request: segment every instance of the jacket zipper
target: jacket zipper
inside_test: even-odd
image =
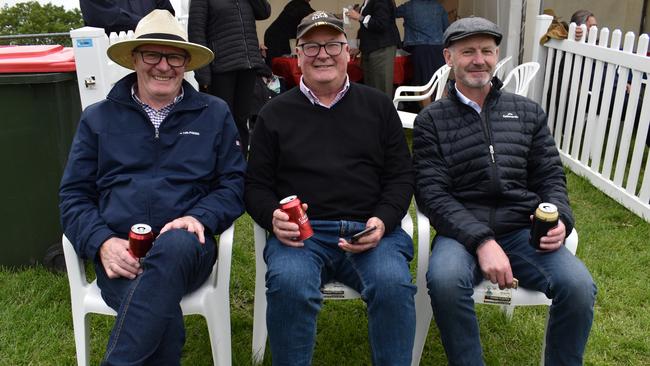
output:
[[[243,20],[242,15],[242,10],[239,1],[235,1],[238,9],[238,13],[240,20],[242,34],[244,42],[245,49],[245,53],[248,64],[248,69],[252,68],[252,66],[249,55],[247,42],[247,38],[246,34]]]
[[[495,157],[495,153],[491,134],[490,125],[488,118],[489,112],[488,114],[487,103],[483,102],[486,107],[481,110],[480,116],[483,123],[483,128],[486,139],[488,146],[488,150],[490,157],[491,163],[491,190],[494,194],[495,197],[498,192],[497,179],[498,174],[496,162]],[[489,223],[490,222],[490,227],[494,227],[495,221],[495,209],[494,207],[490,209]]]

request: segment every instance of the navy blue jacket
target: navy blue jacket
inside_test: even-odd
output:
[[[82,114],[59,190],[62,228],[82,258],[94,259],[100,246],[110,237],[127,238],[131,225],[138,223],[148,223],[156,234],[168,222],[187,215],[195,217],[206,227],[206,237],[220,233],[231,225],[233,221],[243,213],[243,188],[246,166],[238,140],[238,133],[226,103],[218,98],[197,92],[187,82],[183,82],[184,96],[160,125],[158,138],[147,115],[131,96],[131,86],[137,81],[134,72],[119,81],[104,100],[86,108]]]
[[[169,0],[80,0],[80,6],[85,25],[95,27],[104,28],[106,33],[123,31],[134,30],[140,19],[155,9],[164,9],[169,11],[174,15],[174,9]]]

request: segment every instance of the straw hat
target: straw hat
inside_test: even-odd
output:
[[[140,20],[137,25],[135,30],[134,39],[126,40],[118,42],[110,46],[107,50],[107,54],[109,58],[118,64],[129,69],[134,69],[132,55],[132,51],[139,46],[146,44],[152,44],[176,47],[187,51],[191,57],[184,70],[191,71],[209,64],[213,60],[214,56],[213,52],[206,47],[193,43],[187,41],[188,37],[186,32],[180,24],[169,11],[157,9],[151,12]]]

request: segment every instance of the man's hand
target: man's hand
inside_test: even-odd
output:
[[[276,209],[273,213],[272,221],[273,229],[273,233],[280,242],[291,247],[303,247],[304,243],[296,239],[300,236],[298,224],[289,221],[289,215],[280,209]],[[306,212],[309,206],[305,203],[302,203],[302,209]]]
[[[476,252],[478,257],[478,261],[484,277],[493,283],[498,284],[500,289],[509,288],[513,287],[513,276],[511,267],[508,258],[503,250],[500,246],[493,238],[484,242],[478,247]]]
[[[129,246],[128,240],[112,237],[103,243],[100,247],[99,254],[101,262],[108,277],[112,279],[122,277],[133,279],[142,272],[139,262],[128,250]]]
[[[581,40],[581,39],[583,35],[583,31],[581,26],[576,26],[575,33],[575,40],[577,41]]]
[[[366,227],[376,226],[377,229],[371,233],[360,238],[357,242],[353,244],[342,238],[339,238],[338,246],[345,251],[353,253],[360,253],[376,247],[379,243],[383,236],[385,232],[385,226],[382,220],[377,217],[371,217],[366,223]]]
[[[547,235],[540,238],[540,250],[549,252],[557,250],[563,245],[566,235],[566,228],[562,221],[558,219],[558,225],[550,229],[547,233]]]
[[[347,13],[347,16],[351,19],[358,21],[362,18],[361,14],[357,11],[359,10],[357,9],[352,8],[354,9],[349,9]]]
[[[202,223],[195,218],[191,216],[183,216],[185,217],[178,218],[168,223],[161,229],[160,234],[172,229],[184,229],[196,235],[198,239],[201,244],[205,244],[204,227]]]

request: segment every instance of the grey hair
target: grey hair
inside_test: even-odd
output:
[[[588,18],[591,17],[595,17],[595,16],[591,11],[582,9],[584,10],[579,10],[574,13],[571,18],[570,22],[576,23],[578,25],[586,24]]]

